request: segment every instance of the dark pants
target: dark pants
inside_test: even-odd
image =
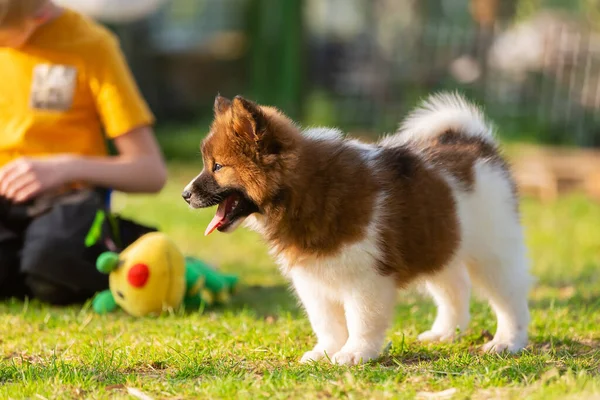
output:
[[[0,199],[0,299],[34,297],[51,304],[62,305],[84,302],[98,292],[108,288],[108,276],[98,272],[95,266],[96,260],[101,253],[108,250],[121,250],[143,234],[152,230],[124,220],[118,220],[118,236],[123,236],[118,248],[111,248],[111,243],[115,243],[114,228],[107,222],[102,224],[101,235],[96,243],[86,245],[86,239],[99,210],[105,211],[102,193],[91,191],[81,191],[43,201],[38,200],[25,205],[14,205],[4,199]]]

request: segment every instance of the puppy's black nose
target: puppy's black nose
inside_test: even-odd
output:
[[[189,203],[190,199],[191,199],[192,195],[191,191],[185,190],[184,192],[183,190],[182,196],[185,201]]]

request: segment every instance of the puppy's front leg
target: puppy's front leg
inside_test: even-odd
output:
[[[331,291],[324,285],[318,281],[310,278],[305,271],[299,270],[292,273],[292,278],[294,286],[303,305],[307,312],[313,330],[317,336],[318,342],[314,349],[305,353],[300,361],[303,363],[320,360],[326,355],[330,357],[341,349],[347,341],[348,335],[342,302],[336,299]]]
[[[392,320],[396,298],[396,287],[393,279],[380,276],[375,273],[361,281],[357,281],[354,286],[346,289],[344,300],[344,306],[349,334],[349,339],[340,351],[333,356],[332,362],[343,365],[356,365],[377,358],[380,354],[387,330]]]

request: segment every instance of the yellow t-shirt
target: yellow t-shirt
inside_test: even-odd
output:
[[[152,124],[155,118],[142,98],[115,36],[100,25],[73,11],[66,10],[58,18],[39,28],[24,47],[18,49],[0,48],[0,166],[20,156],[45,156],[62,153],[95,156],[107,154],[105,136],[111,139],[127,133],[135,128]]]

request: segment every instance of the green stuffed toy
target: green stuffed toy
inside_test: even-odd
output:
[[[229,302],[232,294],[236,292],[238,280],[237,276],[222,274],[210,266],[199,260],[191,257],[185,257],[186,291],[184,298],[185,308],[198,308],[204,303],[208,305],[216,304],[225,304]]]
[[[119,307],[132,316],[158,315],[165,311],[176,309],[183,305],[186,309],[197,309],[204,305],[221,304],[227,303],[237,287],[238,280],[236,276],[222,274],[200,260],[190,257],[184,257],[176,245],[165,235],[159,232],[145,234],[120,254],[109,252],[101,254],[97,261],[97,268],[101,272],[109,275],[109,289],[97,294],[92,303],[93,309],[100,314],[108,313]]]

